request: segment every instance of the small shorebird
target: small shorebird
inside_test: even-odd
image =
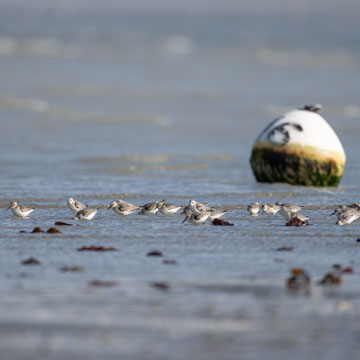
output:
[[[151,202],[146,204],[142,206],[140,206],[140,210],[139,214],[148,215],[152,215],[156,214],[159,210],[159,203],[164,202],[165,200],[165,199],[159,202]]]
[[[190,200],[189,203],[189,205],[184,207],[182,214],[189,215],[193,214],[194,213],[200,213],[208,211],[210,211],[210,207],[206,204],[201,203],[194,200]]]
[[[334,211],[330,216],[334,215],[338,216],[342,213],[350,209],[360,210],[360,204],[358,203],[352,203],[354,204],[346,205],[338,205],[334,210]]]
[[[8,210],[11,209],[14,215],[18,217],[25,218],[36,209],[32,208],[31,208],[24,205],[20,205],[16,202],[11,202],[8,208]]]
[[[303,222],[307,222],[309,219],[309,217],[303,215],[297,212],[290,212],[290,218],[286,220],[289,221],[294,218],[296,218]]]
[[[117,202],[111,202],[109,206],[108,205],[108,209],[113,209],[114,212],[119,215],[126,216],[136,211],[141,208],[139,206],[128,203],[122,200],[118,200]]]
[[[78,211],[76,215],[73,219],[76,220],[90,220],[96,215],[97,211],[97,209],[95,208],[91,208],[87,207],[83,209]]]
[[[224,215],[227,211],[228,210],[219,210],[215,208],[211,208],[209,212],[210,212],[210,214],[208,218],[209,221],[213,221],[214,219],[218,219]]]
[[[164,215],[173,215],[179,210],[184,207],[175,205],[168,203],[163,202],[165,201],[160,201],[158,205],[158,208],[160,212]]]
[[[84,204],[78,201],[77,201],[70,197],[67,201],[69,208],[76,214],[81,210],[86,208],[88,206]]]
[[[266,204],[262,205],[262,213],[270,214],[275,215],[280,210],[281,206],[274,204]]]
[[[247,208],[247,210],[251,216],[258,216],[259,210],[260,210],[260,206],[258,202],[252,202]]]
[[[286,211],[296,212],[300,211],[303,207],[304,206],[299,206],[294,204],[288,203],[283,203],[278,201],[278,202],[274,203],[279,206]]]
[[[206,204],[201,203],[196,201],[197,200],[190,200],[189,203],[189,208],[194,214],[206,212],[210,210],[210,207]]]
[[[210,212],[202,212],[204,213],[199,213],[195,214],[187,215],[186,216],[182,223],[184,223],[187,221],[188,221],[193,224],[202,224],[209,218],[210,214]]]
[[[281,206],[279,212],[288,222],[291,218],[291,214],[294,213],[298,213],[298,211],[302,209],[302,207],[290,204],[282,204],[284,205],[280,205]],[[276,204],[279,205],[278,203]]]
[[[352,223],[360,218],[360,210],[349,208],[338,215],[338,219],[336,223],[338,225],[348,225]]]

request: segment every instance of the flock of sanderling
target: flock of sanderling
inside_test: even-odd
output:
[[[193,224],[201,224],[208,220],[211,221],[215,219],[218,219],[225,214],[228,210],[220,210],[214,207],[198,202],[194,200],[190,200],[188,206],[180,206],[169,203],[164,200],[148,203],[142,206],[139,206],[120,199],[109,204],[108,209],[111,209],[118,215],[126,216],[138,211],[138,214],[147,215],[154,215],[161,212],[164,215],[175,215],[180,209],[184,210],[182,212],[185,216],[183,223],[187,221]],[[68,207],[75,213],[74,220],[90,220],[94,218],[98,210],[96,207],[90,207],[70,197],[67,201]],[[8,208],[12,210],[13,214],[18,217],[26,218],[36,209],[22,205],[21,205],[16,202],[11,202]]]
[[[108,209],[112,209],[118,215],[126,216],[138,211],[138,214],[149,215],[153,215],[160,213],[167,216],[176,214],[181,209],[185,216],[183,223],[187,221],[193,224],[201,224],[207,221],[211,221],[221,218],[228,210],[221,210],[203,203],[194,200],[190,200],[188,206],[180,206],[169,203],[164,200],[152,202],[139,206],[120,199],[109,204]],[[260,213],[272,215],[280,214],[288,221],[296,220],[302,223],[308,223],[309,217],[303,215],[298,212],[304,207],[293,204],[278,202],[274,204],[265,204],[261,206],[258,202],[253,202],[246,208],[251,216],[258,216]],[[337,215],[336,225],[349,225],[360,218],[360,204],[354,203],[349,205],[340,205],[336,207],[331,215]],[[67,203],[71,211],[75,212],[74,220],[92,220],[98,211],[97,207],[90,207],[72,198],[68,198]],[[26,218],[36,209],[22,205],[15,202],[11,202],[8,208],[12,210],[13,214],[18,217]]]
[[[309,219],[309,217],[303,215],[298,212],[304,207],[293,204],[278,202],[274,204],[265,204],[261,206],[258,202],[252,202],[247,208],[249,214],[253,216],[257,216],[261,212],[266,214],[275,215],[279,212],[285,219],[286,221],[290,221],[296,219],[304,223],[306,223]],[[355,203],[348,205],[338,205],[330,215],[337,215],[336,225],[348,225],[354,222],[360,218],[360,204]]]

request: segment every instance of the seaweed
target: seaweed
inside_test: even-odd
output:
[[[220,226],[234,226],[234,224],[224,220],[220,219],[214,219],[212,222],[213,225]]]
[[[33,257],[30,257],[30,258],[23,260],[22,263],[24,265],[39,265],[40,263],[41,262],[37,259]]]
[[[149,252],[145,255],[148,256],[155,256],[162,257],[163,255],[163,253],[159,250],[153,250]]]
[[[167,283],[163,282],[154,282],[150,284],[152,285],[151,286],[156,289],[166,292],[168,291],[170,287]]]
[[[77,249],[77,251],[110,251],[117,251],[117,249],[112,247],[108,247],[100,246],[91,245],[89,246],[84,246],[80,248]]]
[[[46,232],[52,234],[57,233],[61,233],[59,230],[53,227],[49,228]]]
[[[163,262],[164,264],[169,265],[176,265],[177,263],[177,261],[176,260],[168,259],[164,259]]]
[[[65,222],[57,221],[53,224],[56,226],[72,226],[74,225]]]
[[[74,265],[67,265],[69,266],[64,266],[61,270],[61,272],[82,272],[85,270],[82,267]]]
[[[88,283],[88,285],[94,287],[112,287],[117,286],[120,284],[116,281],[112,281],[100,280],[93,280]]]

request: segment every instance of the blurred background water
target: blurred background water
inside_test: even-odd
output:
[[[358,224],[339,228],[329,216],[333,205],[358,200],[360,171],[358,157],[360,72],[359,7],[356,1],[304,1],[293,4],[283,1],[132,1],[88,1],[0,0],[0,194],[1,215],[0,254],[0,350],[4,359],[120,358],[182,359],[186,357],[224,359],[288,358],[301,359],[356,359],[359,352],[359,277],[356,273],[346,278],[340,289],[330,290],[314,286],[307,296],[290,296],[283,288],[290,267],[304,266],[316,280],[336,262],[359,269]],[[255,183],[249,164],[250,149],[256,136],[272,119],[293,108],[315,103],[324,105],[322,113],[340,137],[347,155],[345,174],[339,188],[320,189]],[[120,197],[138,204],[164,199],[184,206],[192,198],[231,210],[225,218],[235,224],[233,228],[181,225],[182,217],[118,217],[104,206]],[[306,205],[313,227],[285,228],[282,218],[248,217],[244,207],[251,201],[274,202],[280,199]],[[73,222],[65,201],[70,195],[101,209],[92,222],[63,229],[61,235],[30,235],[18,233],[39,226],[47,229],[57,220]],[[37,207],[30,220],[16,220],[5,209],[13,199]],[[76,252],[76,248],[91,244],[113,246],[119,251],[101,254]],[[160,249],[178,265],[168,265],[144,255],[151,249]],[[116,281],[116,287],[94,288],[88,284],[93,279]],[[81,265],[85,272],[67,275],[58,270],[65,265]],[[31,255],[39,259],[42,265],[26,268],[20,262]],[[150,286],[155,281],[165,282],[170,288],[166,292]],[[282,245],[293,246],[294,251],[278,253],[274,250]]]

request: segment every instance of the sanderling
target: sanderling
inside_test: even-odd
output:
[[[262,205],[262,213],[277,215],[275,214],[279,211],[281,207],[279,205],[273,204],[266,204]]]
[[[140,209],[140,207],[124,201],[123,200],[120,204],[120,200],[116,202],[111,202],[109,206],[108,205],[108,209],[113,209],[114,212],[119,215],[126,216]]]
[[[297,212],[290,212],[290,218],[286,220],[288,220],[289,221],[294,218],[296,218],[303,222],[307,222],[309,219],[309,217],[307,216],[305,216]]]
[[[291,219],[292,213],[298,213],[299,210],[303,208],[302,207],[291,204],[282,204],[284,205],[280,205],[281,206],[279,212],[288,222]],[[278,205],[280,204],[276,204]]]
[[[196,201],[197,200],[190,200],[189,203],[189,208],[192,212],[193,213],[198,214],[196,213],[201,213],[210,211],[210,206],[209,208],[208,204],[204,204]]]
[[[14,215],[18,217],[25,218],[36,209],[32,208],[31,208],[24,205],[20,205],[16,202],[11,202],[8,208],[9,209],[11,209]]]
[[[193,213],[190,215],[186,215],[186,216],[182,223],[184,223],[187,221],[188,221],[193,224],[201,224],[205,222],[209,217],[210,216],[210,212],[202,212],[204,213],[199,213],[195,214]]]
[[[87,207],[83,209],[78,211],[76,215],[73,219],[76,220],[90,220],[96,215],[97,211],[97,209],[95,208],[91,208]]]
[[[297,211],[292,211],[287,208],[283,206],[282,206],[279,212],[285,219],[286,221],[290,221],[292,218],[296,217],[300,220],[304,222],[310,219],[309,218],[309,217],[299,214]]]
[[[294,204],[288,203],[283,203],[278,201],[278,202],[274,203],[279,206],[286,211],[296,212],[300,211],[303,207],[304,206],[299,206]]]
[[[206,204],[201,203],[194,200],[190,200],[189,203],[189,205],[184,207],[182,214],[189,215],[193,214],[194,213],[200,213],[208,211],[210,211],[210,207]]]
[[[81,210],[86,208],[87,206],[84,204],[78,201],[77,201],[70,197],[67,201],[69,208],[76,214]]]
[[[158,207],[159,211],[164,215],[173,215],[179,210],[184,207],[175,205],[168,203],[163,202],[165,201],[161,201],[160,203],[159,201]]]
[[[260,208],[260,206],[258,202],[252,202],[247,208],[247,210],[251,216],[257,216],[259,212]]]
[[[148,203],[142,206],[140,206],[140,210],[139,214],[147,215],[151,215],[156,214],[159,210],[159,203],[164,202],[165,200],[165,199],[163,200],[158,202],[154,202]]]
[[[186,205],[188,206],[185,206],[182,213],[180,214],[188,215],[192,215],[193,212],[192,211],[190,207],[190,205]]]
[[[350,208],[346,210],[338,215],[338,219],[336,223],[338,225],[348,225],[352,223],[360,218],[360,211],[356,209]]]
[[[354,204],[346,205],[338,205],[334,210],[334,212],[329,216],[335,215],[339,216],[342,213],[350,209],[360,210],[360,204],[358,203],[352,203]]]
[[[210,212],[210,214],[208,218],[209,221],[213,221],[214,219],[218,219],[224,215],[227,211],[228,210],[219,210],[215,208],[211,208],[209,212]]]

